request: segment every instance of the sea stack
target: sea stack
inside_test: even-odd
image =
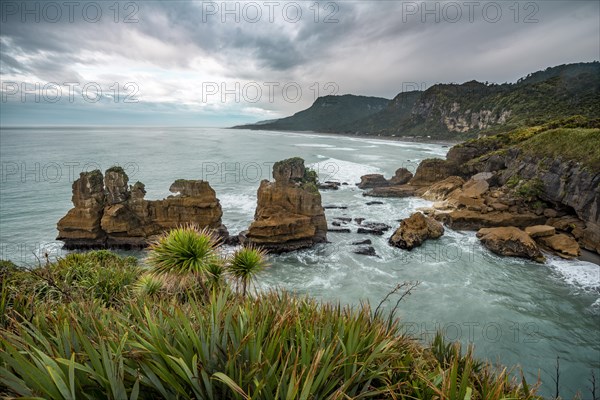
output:
[[[298,157],[276,162],[273,167],[273,173],[274,183],[263,179],[257,193],[257,206],[254,220],[247,231],[241,234],[242,242],[260,246],[272,253],[278,253],[311,247],[317,243],[326,242],[327,224],[317,185],[316,173],[305,167],[303,159]]]
[[[202,228],[212,229],[220,236],[227,237],[227,229],[221,224],[222,210],[215,192],[207,182],[199,180],[176,180],[169,189],[174,195],[162,200],[145,200],[145,185],[139,181],[130,186],[128,176],[121,167],[112,167],[105,172],[104,177],[99,170],[81,173],[79,178],[73,184],[73,195],[72,199],[74,206],[58,223],[59,234],[57,239],[64,241],[66,249],[95,248],[143,248],[155,237],[163,232],[184,224],[195,224]]]

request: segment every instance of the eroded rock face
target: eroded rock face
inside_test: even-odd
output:
[[[548,248],[556,254],[563,258],[570,259],[580,256],[580,247],[575,239],[564,234],[558,234],[554,235],[541,237],[535,239],[544,247]]]
[[[101,245],[104,241],[106,236],[105,232],[101,229],[100,223],[105,202],[105,198],[102,173],[98,170],[90,172],[82,172],[79,179],[74,182],[72,186],[72,201],[74,206],[58,223],[59,235],[57,239],[76,244],[82,243],[89,243],[94,246]]]
[[[361,177],[361,182],[357,186],[358,188],[363,189],[368,189],[380,187],[385,187],[391,184],[386,180],[384,176],[380,174],[368,174]]]
[[[391,186],[392,185],[402,185],[406,184],[413,178],[413,174],[407,169],[403,167],[401,167],[395,171],[395,175],[389,180]]]
[[[445,179],[450,176],[457,175],[458,169],[455,164],[446,160],[438,159],[425,159],[418,166],[413,178],[411,179],[409,183],[414,186],[427,186]]]
[[[425,240],[438,238],[442,236],[444,232],[443,226],[438,222],[431,218],[425,216],[421,213],[418,212],[413,214],[408,218],[401,221],[400,227],[397,229],[389,240],[390,245],[404,249],[411,250],[412,248],[420,246]]]
[[[524,231],[515,227],[503,227],[499,228],[482,228],[477,232],[477,236],[484,245],[493,252],[500,255],[518,257],[529,259],[539,262],[544,262],[545,260],[539,248],[534,240]]]
[[[104,178],[99,170],[81,174],[79,179],[73,183],[73,202],[75,206],[58,223],[58,240],[64,240],[66,248],[144,248],[153,237],[167,230],[189,223],[213,229],[221,236],[227,236],[227,231],[221,222],[222,209],[214,191],[207,182],[191,180],[178,180],[171,187],[171,191],[180,194],[161,200],[148,201],[144,199],[146,191],[143,183],[137,182],[132,186],[128,186],[128,177],[122,169],[113,167],[107,171]]]
[[[243,236],[243,241],[260,246],[271,252],[285,252],[310,247],[317,243],[326,242],[327,223],[321,201],[321,197],[311,173],[304,168],[304,161],[300,158],[292,158],[274,164],[273,171],[274,182],[262,181],[257,193],[257,206],[254,220]]]
[[[422,196],[424,199],[433,201],[444,200],[454,191],[461,188],[465,182],[463,179],[457,176],[451,176],[436,183],[432,184]]]
[[[506,227],[515,226],[520,228],[524,228],[530,226],[544,224],[546,218],[532,213],[517,213],[498,211],[489,212],[484,214],[479,211],[464,209],[457,209],[453,211],[434,215],[437,220],[445,223],[448,227],[458,230],[477,230],[481,228],[500,227]]]

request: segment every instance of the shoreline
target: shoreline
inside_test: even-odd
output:
[[[438,139],[419,137],[391,136],[372,135],[364,134],[340,133],[309,131],[293,131],[258,129],[240,128],[231,127],[222,129],[235,130],[242,130],[255,131],[272,132],[286,134],[286,133],[315,135],[326,136],[334,136],[352,138],[388,141],[412,143],[437,144],[450,147],[463,142],[466,140]]]

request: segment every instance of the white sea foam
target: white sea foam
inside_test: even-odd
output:
[[[254,214],[256,206],[256,196],[241,194],[225,193],[218,196],[222,206],[223,210],[230,210],[235,211],[239,213],[248,215],[252,216]]]
[[[330,180],[334,181],[347,182],[349,186],[341,186],[342,189],[354,186],[356,182],[360,182],[360,177],[367,174],[378,173],[382,173],[380,168],[368,165],[351,162],[334,158],[330,158],[310,165],[311,168],[318,172],[319,180],[324,181]]]
[[[296,144],[293,146],[300,147],[305,147],[324,148],[334,148],[337,146],[325,144],[307,143],[298,143],[300,144]]]
[[[589,262],[578,260],[566,260],[553,256],[548,256],[547,263],[553,270],[557,272],[566,283],[573,285],[585,290],[600,291],[600,266]]]

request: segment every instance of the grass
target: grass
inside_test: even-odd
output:
[[[537,399],[525,382],[515,382],[505,370],[499,370],[473,358],[471,347],[464,354],[458,345],[445,343],[439,335],[431,346],[423,346],[400,333],[399,320],[371,310],[367,303],[355,308],[334,303],[322,303],[310,298],[277,291],[243,295],[229,286],[225,280],[202,293],[197,286],[176,285],[162,274],[151,274],[131,259],[103,251],[74,255],[32,270],[23,270],[9,263],[0,263],[3,320],[0,326],[0,397],[19,397],[57,399],[93,398],[124,399],[178,398],[183,399],[491,399]],[[251,249],[244,253],[248,265],[262,262]],[[68,296],[58,290],[54,296],[43,285],[60,288],[73,287]],[[92,288],[88,284],[96,281],[113,283]],[[219,264],[227,271],[228,260]]]
[[[600,129],[596,128],[589,129],[583,128],[556,128],[541,133],[518,145],[523,151],[523,155],[528,155],[538,157],[536,158],[546,157],[550,159],[560,159],[563,161],[573,161],[581,164],[592,171],[596,171],[600,170]]]

